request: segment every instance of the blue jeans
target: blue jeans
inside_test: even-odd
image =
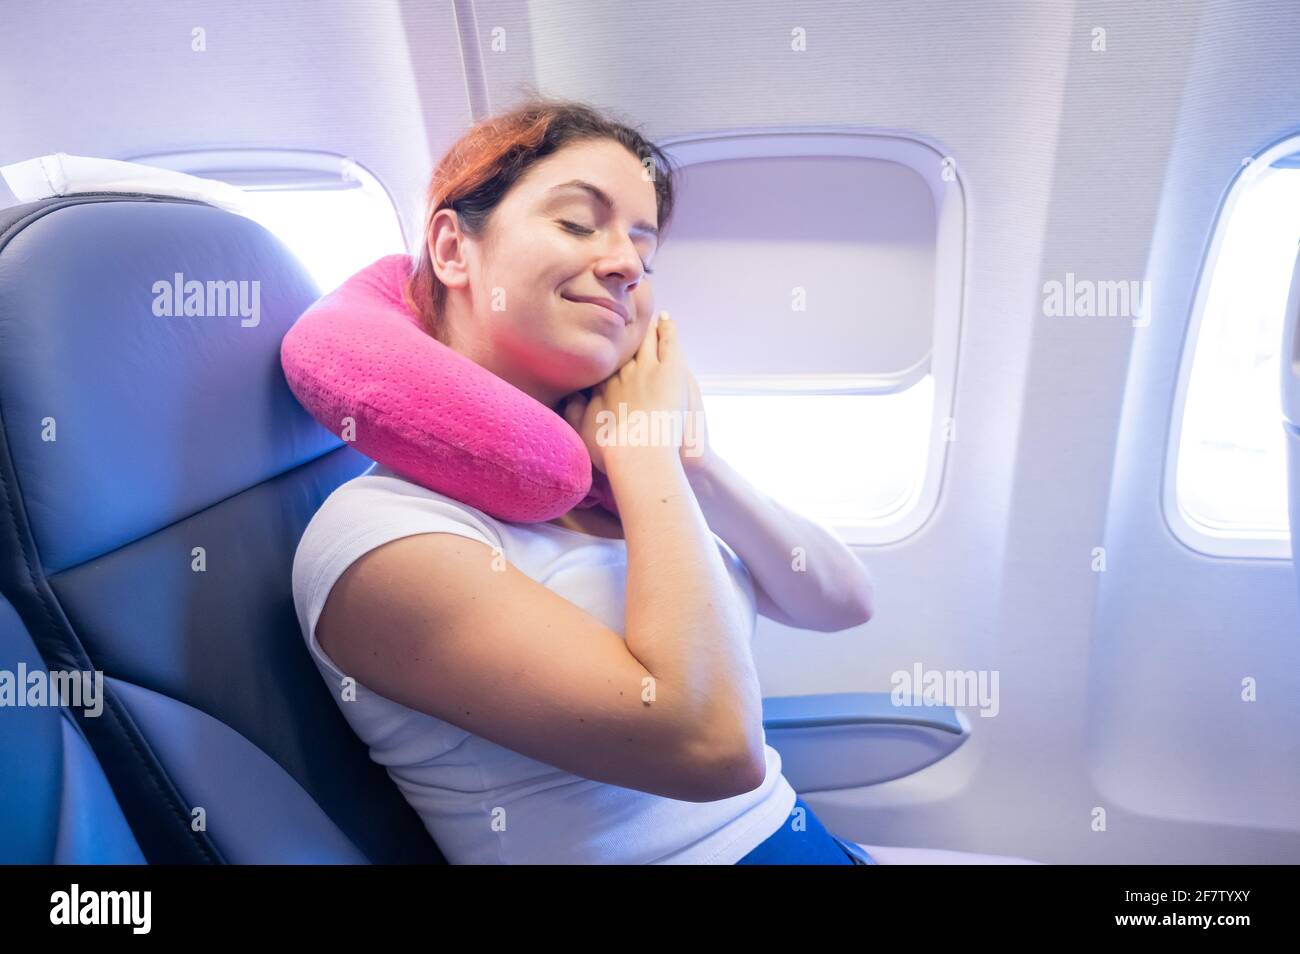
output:
[[[855,845],[851,847],[828,832],[802,798],[797,797],[789,819],[775,832],[736,863],[746,865],[835,865],[876,864],[867,853]],[[795,826],[799,816],[798,809],[803,809],[804,830],[796,830]]]

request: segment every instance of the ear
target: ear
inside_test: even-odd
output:
[[[439,281],[447,287],[463,288],[469,284],[469,276],[465,237],[456,212],[451,209],[439,209],[431,219],[426,242],[435,273]]]

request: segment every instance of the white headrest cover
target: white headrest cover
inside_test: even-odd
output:
[[[16,197],[23,202],[54,196],[95,192],[145,193],[197,200],[237,213],[244,214],[244,191],[227,183],[137,163],[56,153],[0,167],[0,174]]]

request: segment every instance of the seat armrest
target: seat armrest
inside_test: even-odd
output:
[[[958,709],[944,705],[895,706],[890,693],[843,693],[833,694],[770,697],[763,700],[763,720],[767,742],[781,754],[783,774],[800,794],[860,787],[903,777],[938,761],[962,745],[970,735],[970,723]]]

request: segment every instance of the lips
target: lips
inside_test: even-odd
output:
[[[566,300],[575,302],[593,304],[607,309],[619,317],[626,324],[630,321],[627,309],[622,305],[607,298],[563,296]]]

